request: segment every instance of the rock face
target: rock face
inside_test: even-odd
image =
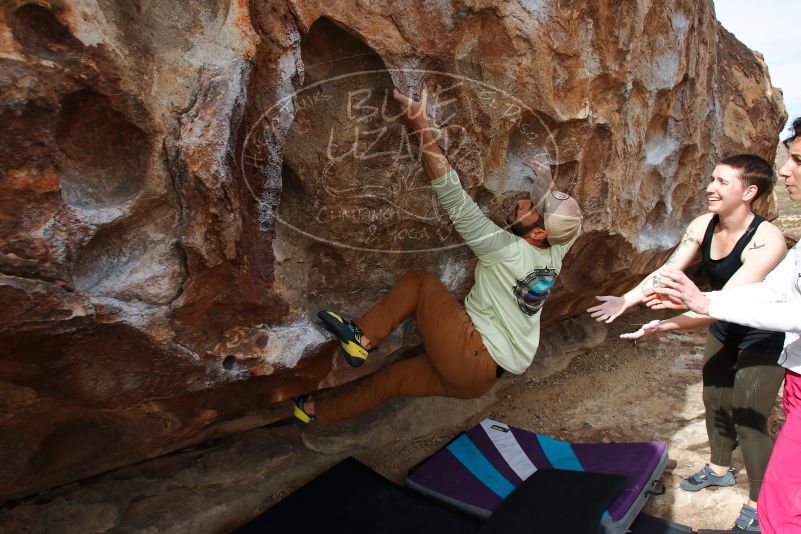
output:
[[[270,423],[287,415],[286,398],[302,392],[334,386],[355,378],[312,319],[322,305],[360,314],[410,266],[434,270],[459,297],[467,294],[474,265],[423,180],[417,141],[400,120],[391,89],[417,94],[428,86],[441,139],[469,192],[489,215],[500,220],[509,201],[527,190],[519,161],[532,154],[550,157],[558,185],[578,197],[585,214],[585,233],[566,261],[559,290],[544,311],[546,325],[577,314],[596,292],[619,290],[661,259],[688,220],[703,210],[700,192],[716,159],[745,150],[772,160],[785,113],[762,60],[717,24],[710,0],[555,2],[371,2],[176,0],[143,3],[106,0],[9,0],[0,7],[0,334],[0,501],[13,499],[231,432]],[[418,341],[413,325],[405,324],[359,373],[372,372]]]

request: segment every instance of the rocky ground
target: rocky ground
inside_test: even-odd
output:
[[[506,376],[488,396],[470,402],[437,398],[392,402],[370,415],[330,429],[311,429],[301,432],[291,424],[258,429],[41,494],[0,512],[0,532],[228,532],[350,453],[399,484],[410,467],[445,444],[457,432],[487,417],[563,439],[574,441],[615,441],[666,440],[675,466],[661,478],[668,493],[651,499],[645,511],[698,528],[729,528],[748,494],[741,456],[736,451],[733,465],[738,471],[738,487],[690,494],[678,490],[678,483],[708,459],[709,452],[704,425],[700,377],[703,331],[682,333],[634,342],[619,340],[618,335],[653,317],[654,313],[638,309],[610,326],[606,341],[574,360],[566,369],[544,379]],[[775,409],[771,426],[777,429],[781,408]]]

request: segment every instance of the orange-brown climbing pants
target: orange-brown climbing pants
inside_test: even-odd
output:
[[[424,352],[381,369],[335,395],[315,399],[315,413],[319,424],[327,425],[364,413],[395,396],[444,396],[460,398],[476,398],[488,392],[496,381],[496,364],[485,347],[481,337],[464,308],[434,274],[423,270],[414,269],[406,272],[392,290],[359,320],[354,321],[375,347],[397,326],[405,319],[414,315],[424,344]]]

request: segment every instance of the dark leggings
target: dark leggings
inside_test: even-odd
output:
[[[732,453],[738,443],[742,449],[749,485],[749,499],[757,500],[764,473],[773,447],[773,440],[769,434],[767,426],[768,417],[784,377],[784,369],[776,363],[781,349],[769,350],[752,347],[741,349],[723,344],[709,332],[706,339],[703,372],[703,396],[707,429],[711,450],[711,463],[723,466],[730,466]]]

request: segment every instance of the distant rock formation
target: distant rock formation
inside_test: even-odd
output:
[[[537,154],[553,161],[557,184],[581,200],[586,231],[566,261],[559,288],[544,312],[546,325],[580,313],[596,292],[618,290],[660,259],[688,221],[702,210],[701,190],[716,160],[735,151],[755,152],[772,160],[785,115],[780,92],[771,86],[764,61],[717,24],[711,0],[554,2],[406,2],[166,0],[142,3],[106,0],[9,0],[0,7],[0,371],[0,501],[12,499],[228,433],[269,423],[287,415],[287,397],[355,379],[312,317],[323,306],[361,313],[410,266],[431,268],[461,297],[471,286],[473,264],[423,180],[416,137],[405,129],[390,95],[393,86],[415,95],[428,86],[441,137],[467,189],[491,217],[500,217],[511,199],[528,189],[519,162]],[[418,341],[413,325],[405,325],[360,372],[372,372]]]

